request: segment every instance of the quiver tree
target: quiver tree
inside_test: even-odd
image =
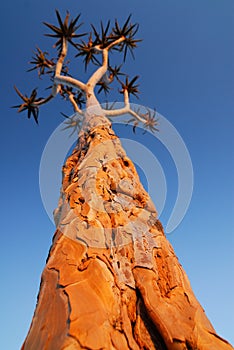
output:
[[[48,58],[47,53],[38,48],[31,62],[34,66],[31,70],[37,69],[39,77],[48,76],[52,82],[51,93],[45,98],[38,98],[35,88],[29,97],[25,96],[16,88],[17,92],[24,102],[17,107],[19,112],[25,111],[38,122],[39,107],[52,99],[58,94],[71,102],[75,113],[68,121],[68,127],[79,128],[78,142],[72,153],[67,159],[63,168],[63,176],[61,194],[58,207],[54,213],[56,230],[45,268],[43,272],[37,305],[30,329],[22,348],[23,350],[94,349],[176,349],[200,350],[221,349],[232,349],[231,345],[217,335],[194,295],[186,275],[178,261],[172,248],[165,236],[155,208],[149,196],[142,186],[133,164],[124,151],[117,136],[112,129],[109,118],[123,114],[129,114],[134,127],[140,122],[146,128],[156,131],[157,121],[155,114],[147,110],[133,110],[129,102],[129,96],[138,94],[137,76],[131,79],[121,72],[121,66],[110,66],[109,53],[114,50],[122,53],[124,62],[128,51],[132,54],[139,40],[135,38],[138,28],[138,24],[132,24],[130,15],[122,27],[115,21],[114,26],[101,24],[100,30],[91,25],[91,34],[77,33],[80,29],[79,16],[69,22],[69,13],[62,22],[59,11],[56,11],[59,27],[45,23],[53,32],[47,36],[56,37],[57,59]],[[83,58],[85,69],[91,64],[96,68],[86,83],[71,77],[66,59],[69,44],[73,46],[77,52],[76,56]],[[98,102],[95,92],[108,94],[114,81],[120,85],[120,92],[124,97],[124,107],[115,110],[113,104],[103,108]],[[86,34],[88,41],[83,40]],[[80,39],[79,43],[74,41]],[[86,108],[82,109],[84,103]]]

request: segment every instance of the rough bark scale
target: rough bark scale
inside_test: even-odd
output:
[[[55,218],[57,229],[43,274],[37,305],[29,332],[21,350],[59,350],[94,349],[121,350],[128,349],[137,350],[141,349],[174,350],[229,350],[234,348],[217,335],[193,293],[187,277],[164,234],[153,203],[142,186],[133,164],[124,151],[108,120],[103,117],[96,116],[86,120],[80,135],[78,144],[63,167],[63,181],[59,205],[55,212]]]

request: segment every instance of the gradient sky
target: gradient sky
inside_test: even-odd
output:
[[[28,64],[36,45],[45,50],[52,47],[52,40],[42,36],[48,30],[42,25],[42,21],[55,23],[54,8],[59,9],[63,15],[68,8],[74,16],[81,11],[84,23],[99,23],[100,19],[104,20],[118,18],[122,23],[131,12],[133,20],[140,24],[139,37],[144,39],[135,52],[136,60],[127,59],[125,71],[133,75],[140,74],[140,100],[135,102],[154,108],[172,123],[182,137],[190,153],[194,171],[194,188],[192,200],[188,211],[180,226],[168,236],[191,282],[194,291],[219,335],[234,343],[234,330],[233,231],[233,173],[234,57],[233,41],[234,29],[234,0],[166,0],[90,1],[61,0],[51,1],[10,0],[1,4],[1,78],[2,84],[1,101],[1,175],[2,191],[1,210],[2,218],[1,241],[1,314],[0,318],[1,348],[9,350],[19,349],[28,331],[34,310],[42,272],[55,228],[49,219],[41,201],[39,183],[39,168],[41,156],[46,143],[54,129],[63,121],[59,111],[69,113],[69,108],[59,101],[54,101],[40,110],[40,127],[31,120],[27,120],[24,114],[18,114],[10,106],[18,104],[19,100],[13,89],[15,83],[23,93],[29,93],[31,89],[40,85],[36,75],[25,71],[30,68]],[[168,195],[161,219],[165,226],[176,197],[177,186],[176,173],[173,163],[165,148],[157,141],[139,133],[135,136],[130,128],[116,127],[118,134],[143,144],[152,151],[164,170],[168,188]],[[157,186],[157,176],[150,181],[151,186]],[[147,173],[141,177],[147,181]],[[157,208],[157,197],[154,201]]]

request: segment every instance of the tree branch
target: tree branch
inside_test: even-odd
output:
[[[87,83],[87,85],[88,89],[93,91],[93,90],[96,85],[101,79],[107,71],[108,67],[108,50],[106,49],[100,49],[98,46],[94,48],[102,52],[102,66],[97,69],[90,78]]]
[[[67,41],[64,37],[63,40],[62,49],[57,62],[56,65],[55,72],[55,76],[60,75],[62,70],[63,65],[65,57],[66,57],[68,49]]]
[[[63,38],[62,47],[60,54],[57,61],[55,69],[55,73],[54,84],[52,89],[52,93],[55,97],[57,93],[58,93],[60,89],[59,85],[55,82],[55,78],[58,76],[60,76],[62,69],[64,61],[65,58],[67,54],[68,48],[67,42],[65,38]]]
[[[121,37],[110,44],[109,45],[106,49],[109,51],[111,48],[118,45],[126,39],[124,38],[126,37],[122,36]]]
[[[45,104],[55,97],[52,93],[51,93],[48,97],[44,98],[41,100],[33,103],[33,106],[39,106]]]
[[[84,91],[87,91],[86,85],[80,81],[76,79],[66,76],[62,76],[61,73],[65,57],[66,57],[68,49],[68,47],[66,39],[63,39],[63,42],[62,49],[57,62],[56,64],[54,81],[54,85],[52,89],[52,94],[55,96],[59,91],[59,85],[61,84],[78,89],[80,89]]]
[[[138,120],[144,124],[145,124],[146,120],[140,116],[134,111],[131,109],[129,101],[129,94],[127,90],[125,88],[124,93],[124,102],[125,106],[124,107],[119,109],[109,110],[103,109],[104,112],[106,116],[112,117],[116,117],[125,114],[130,114]]]
[[[69,95],[69,99],[73,107],[75,112],[81,114],[79,115],[83,115],[83,111],[79,108],[76,102],[73,94],[71,92]]]
[[[96,70],[90,78],[87,83],[88,88],[92,90],[94,89],[97,84],[102,78],[104,76],[108,69],[108,53],[111,48],[117,45],[118,45],[126,39],[123,36],[121,37],[110,44],[105,48],[103,49],[101,49],[99,45],[95,46],[94,49],[95,49],[102,52],[102,66]]]
[[[129,110],[129,114],[130,114],[138,120],[144,124],[146,123],[146,120],[140,116],[138,116],[140,115],[131,109]]]
[[[61,84],[66,85],[73,88],[83,90],[81,91],[87,92],[87,89],[86,84],[78,80],[71,77],[65,76],[64,76],[58,75],[60,76],[55,76],[54,80],[55,84]]]

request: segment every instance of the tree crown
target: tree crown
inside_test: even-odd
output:
[[[18,108],[18,112],[26,111],[29,119],[32,115],[38,125],[39,107],[59,95],[66,100],[69,100],[73,107],[75,113],[72,118],[62,114],[69,119],[68,124],[74,126],[75,120],[79,124],[85,114],[82,108],[86,103],[86,108],[93,104],[99,104],[94,89],[97,88],[97,94],[103,93],[107,96],[111,89],[111,84],[115,81],[120,85],[119,92],[124,95],[124,108],[114,109],[114,104],[108,104],[106,109],[102,108],[103,114],[109,118],[125,114],[129,114],[133,117],[128,121],[133,123],[134,130],[138,123],[142,123],[145,128],[149,128],[152,131],[156,131],[158,122],[156,118],[156,114],[147,109],[143,111],[141,109],[135,110],[131,108],[129,100],[130,95],[137,97],[139,93],[137,80],[140,77],[136,76],[130,79],[128,75],[122,72],[122,67],[129,52],[134,59],[134,51],[138,44],[142,40],[135,38],[140,25],[131,22],[131,14],[121,27],[117,19],[112,26],[110,21],[105,25],[100,21],[100,28],[95,27],[92,23],[90,32],[81,32],[80,13],[74,19],[70,19],[70,15],[68,11],[63,21],[58,10],[56,10],[56,14],[58,25],[54,25],[46,22],[43,24],[52,31],[44,35],[57,39],[53,47],[57,49],[57,57],[53,58],[49,57],[49,53],[37,47],[31,61],[29,63],[33,66],[28,71],[32,71],[37,70],[38,78],[48,77],[53,86],[48,86],[51,91],[47,97],[37,97],[37,89],[33,89],[29,97],[21,93],[17,87],[15,87],[16,92],[22,100],[22,103],[12,108]],[[75,48],[76,52],[75,57],[82,57],[85,70],[86,72],[89,65],[93,65],[95,69],[93,74],[89,77],[86,83],[71,76],[69,70],[69,62],[64,62],[67,56],[69,43]],[[122,56],[122,61],[120,65],[111,65],[109,54],[112,51],[118,51]]]

